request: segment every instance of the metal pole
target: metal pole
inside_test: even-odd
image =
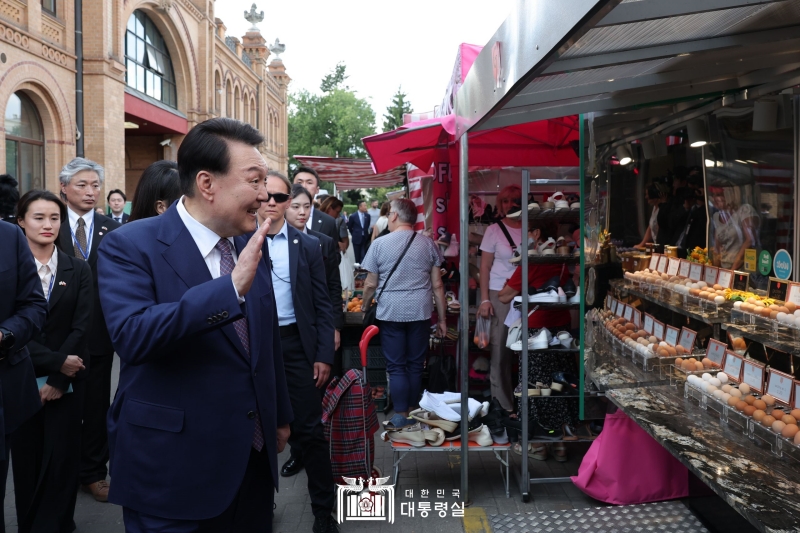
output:
[[[530,493],[530,479],[528,471],[528,459],[527,452],[529,439],[528,438],[529,421],[528,390],[529,356],[528,343],[528,314],[529,310],[528,293],[529,278],[528,245],[528,230],[529,226],[528,211],[528,205],[530,189],[530,176],[528,170],[522,170],[522,194],[521,237],[520,252],[522,256],[521,311],[522,326],[521,330],[522,348],[520,376],[521,388],[521,398],[520,417],[522,425],[521,447],[522,446],[521,492],[524,498]]]
[[[469,240],[468,170],[469,166],[468,149],[468,135],[463,135],[460,140],[459,163],[459,213],[460,217],[459,234],[459,267],[461,274],[461,280],[459,286],[459,298],[462,303],[460,311],[460,334],[459,338],[461,358],[460,362],[461,398],[461,494],[464,502],[469,501],[468,486],[468,417],[469,409],[468,405],[469,389],[468,377],[469,359],[469,298],[467,276],[469,269],[468,260]]]
[[[76,87],[75,91],[76,107],[76,128],[77,132],[73,133],[76,137],[76,157],[85,157],[84,146],[84,105],[83,82],[83,46],[82,23],[82,0],[75,0],[74,6],[75,12],[75,17],[74,21],[75,27],[76,76]]]
[[[793,106],[793,111],[792,115],[793,121],[794,142],[793,146],[794,158],[794,184],[793,197],[794,227],[797,228],[800,217],[800,202],[797,201],[797,197],[800,192],[800,96],[796,95],[792,96]],[[794,275],[792,279],[796,281],[800,280],[800,240],[795,236],[793,240]]]

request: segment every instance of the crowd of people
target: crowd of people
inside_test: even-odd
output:
[[[338,531],[332,513],[335,492],[329,449],[322,427],[322,399],[332,374],[343,325],[341,264],[349,249],[370,273],[370,288],[386,289],[377,305],[384,338],[398,408],[417,402],[433,300],[444,318],[439,252],[431,239],[411,231],[417,208],[408,200],[395,200],[371,216],[365,202],[345,221],[342,201],[330,196],[319,201],[319,175],[311,168],[299,167],[291,179],[268,168],[258,149],[264,137],[248,124],[222,117],[199,124],[185,136],[175,161],[157,161],[144,171],[133,194],[130,214],[125,213],[127,193],[114,188],[105,197],[109,212],[98,208],[105,180],[103,167],[85,158],[74,158],[59,173],[60,194],[34,189],[21,196],[12,177],[0,175],[0,357],[2,474],[7,472],[11,453],[19,532],[72,532],[76,527],[73,518],[79,486],[99,501],[122,505],[126,531],[269,531],[278,479],[307,469],[315,533]],[[401,271],[388,289],[380,282],[408,239],[417,237]],[[119,382],[111,402],[114,353],[120,358]],[[279,469],[276,457],[289,442],[291,457]]]

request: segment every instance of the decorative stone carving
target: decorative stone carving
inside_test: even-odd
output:
[[[250,22],[252,26],[248,31],[260,31],[256,24],[262,22],[264,18],[264,10],[259,13],[256,12],[257,7],[255,3],[253,3],[249,12],[247,11],[244,12],[244,17],[246,21]]]
[[[165,12],[169,12],[173,5],[173,0],[158,0],[158,3],[157,8],[164,11]]]
[[[280,42],[279,38],[276,38],[275,43],[268,45],[268,47],[271,53],[275,54],[275,58],[273,60],[277,61],[281,61],[280,54],[284,52],[286,48],[285,44]]]

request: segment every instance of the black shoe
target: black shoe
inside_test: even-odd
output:
[[[313,533],[339,533],[338,524],[332,516],[324,516],[322,517],[316,517],[313,527]]]
[[[578,377],[573,374],[566,372],[557,372],[552,375],[552,381],[562,385],[563,389],[560,391],[561,395],[574,395],[578,394]]]
[[[280,473],[281,477],[290,477],[295,475],[301,471],[304,467],[303,462],[293,457],[291,457],[283,466]]]
[[[577,288],[572,278],[569,278],[564,284],[562,288],[566,296],[570,298],[574,297],[577,291]]]
[[[535,420],[529,420],[529,434],[531,439],[536,440],[544,440],[559,441],[563,439],[564,434],[562,429],[549,429],[544,427]]]

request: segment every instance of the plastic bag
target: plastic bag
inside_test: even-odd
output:
[[[473,341],[479,349],[486,349],[489,347],[490,339],[490,335],[491,319],[478,316],[476,323],[475,332]]]

